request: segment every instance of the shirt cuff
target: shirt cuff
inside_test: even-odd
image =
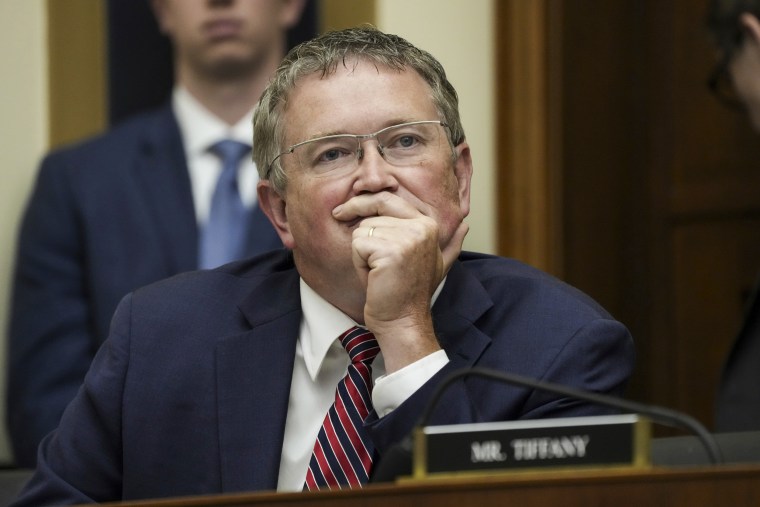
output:
[[[384,417],[406,400],[449,362],[449,358],[444,350],[439,350],[391,374],[381,376],[376,379],[372,394],[373,406],[379,417]]]

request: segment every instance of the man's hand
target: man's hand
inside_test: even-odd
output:
[[[366,286],[366,301],[364,311],[365,324],[375,335],[383,352],[388,374],[440,349],[433,329],[430,306],[433,293],[458,255],[468,227],[463,221],[442,250],[438,223],[401,197],[387,192],[364,194],[350,199],[335,213],[335,217],[342,220],[365,217],[354,231],[352,244],[353,262],[359,276]]]

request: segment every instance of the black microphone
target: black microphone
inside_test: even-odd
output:
[[[444,379],[433,394],[415,427],[425,427],[445,390],[457,380],[470,376],[482,377],[521,387],[526,387],[539,391],[554,393],[631,413],[643,415],[660,424],[685,429],[696,435],[703,446],[712,465],[719,464],[723,462],[720,450],[715,440],[702,424],[687,414],[663,407],[635,402],[612,396],[582,390],[544,381],[537,380],[520,375],[491,369],[477,367],[457,370]],[[373,471],[371,482],[390,482],[403,475],[411,475],[412,467],[412,433],[398,443],[390,447]]]

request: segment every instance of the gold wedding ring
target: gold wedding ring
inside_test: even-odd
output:
[[[375,227],[370,227],[369,231],[368,232],[368,237],[372,237],[375,229]]]

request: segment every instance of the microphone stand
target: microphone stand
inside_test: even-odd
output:
[[[723,462],[720,450],[715,440],[702,424],[689,415],[670,409],[658,406],[645,404],[598,393],[585,391],[553,383],[533,379],[516,374],[484,368],[474,368],[455,371],[445,378],[433,394],[421,416],[417,426],[425,426],[444,392],[451,384],[460,379],[470,376],[477,376],[494,380],[513,385],[532,388],[536,390],[549,392],[587,401],[601,405],[619,409],[626,412],[642,414],[661,424],[673,427],[680,427],[689,431],[696,435],[704,447],[709,459],[712,464],[719,464]]]
[[[470,376],[476,376],[491,379],[508,384],[556,394],[586,401],[600,405],[615,408],[625,412],[645,415],[655,422],[672,427],[680,427],[689,431],[696,436],[704,448],[710,463],[714,465],[723,463],[722,453],[714,438],[701,423],[687,414],[659,406],[640,403],[607,395],[585,391],[549,382],[537,380],[516,374],[484,368],[458,369],[443,380],[431,397],[422,413],[416,427],[426,426],[441,397],[449,386],[458,380]],[[408,435],[398,443],[391,447],[373,472],[371,482],[386,482],[394,480],[398,475],[411,471],[412,436]]]

